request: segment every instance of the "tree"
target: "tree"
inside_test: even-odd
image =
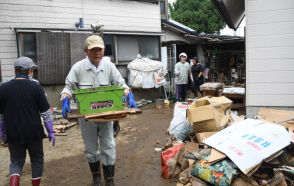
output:
[[[225,24],[214,6],[211,1],[212,0],[176,0],[173,4],[169,4],[169,9],[171,14],[171,18],[195,30],[195,31],[199,33],[203,32],[208,34],[217,33],[223,28],[224,28]]]

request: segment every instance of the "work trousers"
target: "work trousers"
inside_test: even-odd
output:
[[[114,165],[115,163],[116,153],[116,149],[115,141],[113,133],[113,122],[93,122],[87,121],[83,118],[79,118],[79,121],[81,132],[85,147],[85,155],[89,163],[94,163],[100,160],[101,161],[103,165]]]
[[[176,84],[176,99],[179,101],[185,101],[186,97],[187,88],[187,84]]]
[[[27,149],[30,157],[32,173],[32,178],[38,178],[42,177],[44,164],[43,142],[42,140],[41,140],[36,140],[38,141],[29,142],[25,144],[8,144],[9,152],[10,150],[10,161],[11,161],[9,169],[10,175],[15,175],[13,174],[21,175],[25,161],[26,157],[26,153]]]

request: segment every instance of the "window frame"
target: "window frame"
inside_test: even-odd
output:
[[[117,49],[116,56],[117,54],[116,60],[117,58],[116,63],[118,65],[126,65],[134,59],[126,60],[119,60],[118,53],[119,53],[118,42],[118,37],[135,37],[137,40],[139,49],[139,53],[142,55],[142,50],[140,40],[142,38],[155,38],[157,39],[158,53],[158,58],[151,58],[152,60],[161,61],[161,37],[159,36],[155,36],[149,35],[151,36],[139,35],[116,35],[116,43],[115,45]],[[144,57],[146,57],[145,56],[141,56]]]
[[[117,53],[115,45],[116,45],[115,36],[116,35],[110,34],[104,34],[103,36],[104,44],[105,42],[104,36],[110,36],[112,41],[111,44],[112,56],[107,56],[110,57],[110,58],[113,63],[116,63],[117,59]],[[106,49],[106,43],[105,45],[105,51]],[[105,54],[104,56],[106,56]]]

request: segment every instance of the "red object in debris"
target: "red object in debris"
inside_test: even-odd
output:
[[[184,144],[181,144],[174,146],[165,150],[166,151],[161,152],[161,161],[162,177],[166,178],[170,178],[172,177],[176,167],[178,157],[177,155],[180,150],[185,146]]]

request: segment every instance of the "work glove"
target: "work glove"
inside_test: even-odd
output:
[[[63,118],[67,119],[68,118],[67,113],[71,112],[70,105],[70,101],[68,97],[66,96],[62,101],[62,112]]]
[[[133,95],[132,92],[129,92],[129,94],[127,96],[128,107],[131,108],[137,108],[137,106]]]
[[[4,118],[0,116],[0,140],[6,141],[6,134],[5,127],[3,119]]]
[[[45,127],[47,131],[49,140],[52,144],[54,147],[55,143],[55,136],[53,126],[53,121],[51,120],[52,121],[48,121],[44,123]]]

